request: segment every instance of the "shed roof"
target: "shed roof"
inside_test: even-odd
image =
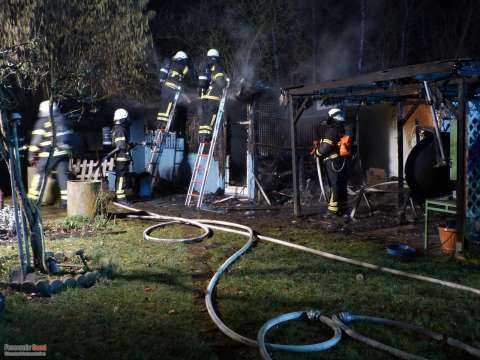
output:
[[[444,94],[450,94],[452,98],[457,95],[456,84],[453,80],[463,78],[474,85],[474,89],[480,89],[480,59],[458,59],[432,62],[393,68],[385,70],[362,74],[343,79],[323,81],[315,84],[295,86],[284,88],[293,97],[309,97],[321,98],[327,101],[350,100],[354,102],[362,101],[379,102],[387,100],[396,100],[422,97],[423,81],[436,84]]]

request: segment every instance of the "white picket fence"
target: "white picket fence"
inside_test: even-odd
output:
[[[70,164],[70,172],[79,180],[85,181],[90,180],[100,180],[101,174],[105,175],[107,171],[112,171],[114,166],[114,161],[113,157],[103,161],[99,167],[98,165],[98,161],[91,160],[81,159],[72,160]]]

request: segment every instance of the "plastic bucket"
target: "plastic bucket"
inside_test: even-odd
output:
[[[445,253],[455,253],[456,249],[457,236],[457,232],[456,228],[452,227],[448,227],[448,226],[444,224],[440,224],[438,227],[439,236],[440,240],[441,251]]]

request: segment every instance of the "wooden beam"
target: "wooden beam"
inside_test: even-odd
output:
[[[300,216],[301,214],[300,198],[299,183],[298,171],[297,166],[296,141],[296,120],[294,114],[293,103],[293,99],[290,94],[288,100],[291,136],[291,157],[292,165],[293,199],[293,208],[294,216]]]
[[[364,98],[369,96],[388,97],[419,97],[422,93],[422,85],[415,83],[416,84],[394,85],[388,88],[382,87],[368,89],[355,89],[350,87],[344,88],[339,88],[335,92],[329,91],[322,92],[323,89],[319,90],[317,94],[305,93],[292,94],[297,97],[310,96],[319,96],[332,98],[343,97],[341,98],[352,97]]]
[[[418,108],[419,104],[420,103],[415,103],[417,104],[414,104],[406,115],[403,119],[403,123],[402,126],[405,125],[406,121],[407,123],[408,121]]]
[[[468,245],[465,240],[466,201],[467,169],[466,163],[467,159],[467,144],[466,140],[467,126],[467,87],[465,81],[462,79],[458,81],[458,96],[459,100],[458,111],[457,148],[457,170],[456,193],[456,204],[457,209],[456,226],[458,239],[462,242],[464,248],[468,248]]]
[[[403,150],[403,127],[405,123],[405,119],[403,116],[403,106],[400,102],[397,106],[397,145],[398,167],[398,208],[402,210],[404,203],[404,196],[403,192],[404,182],[404,166],[403,161],[404,163]]]
[[[305,97],[301,105],[297,111],[294,118],[294,124],[296,125],[304,111],[306,110],[308,101],[310,100],[310,97]]]

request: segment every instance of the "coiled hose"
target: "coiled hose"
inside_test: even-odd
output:
[[[360,261],[313,249],[281,240],[255,234],[252,228],[240,224],[218,220],[198,219],[194,220],[190,219],[162,215],[113,202],[116,206],[138,214],[129,217],[144,219],[166,221],[152,226],[144,230],[143,236],[145,240],[164,243],[189,243],[202,241],[211,234],[211,230],[217,230],[242,235],[248,237],[248,242],[226,260],[219,268],[210,281],[207,288],[205,299],[207,310],[213,322],[227,336],[234,340],[251,347],[260,347],[261,356],[265,359],[271,359],[266,349],[297,352],[304,346],[294,345],[286,345],[265,343],[264,338],[271,328],[283,322],[299,318],[306,314],[305,312],[296,312],[282,315],[269,321],[263,326],[258,334],[258,342],[242,335],[229,328],[218,315],[214,306],[215,289],[222,275],[229,267],[249,250],[250,250],[257,239],[300,250],[337,261],[399,276],[414,279],[480,295],[480,289],[470,287],[455,283],[384,267]],[[187,239],[165,239],[154,237],[150,234],[155,230],[173,223],[181,223],[198,227],[203,230],[201,235]],[[325,350],[333,346],[341,340],[337,337],[338,328],[344,329],[351,336],[347,331],[347,326],[342,322],[349,318],[345,316],[338,317],[332,319],[322,316],[319,320],[330,326],[334,331],[334,337],[326,342],[312,345],[305,345],[305,349],[319,351]],[[389,351],[384,347],[376,347],[404,359],[421,359],[420,357],[416,358],[411,354],[392,348],[397,351]],[[480,350],[457,341],[458,347],[480,358]],[[358,340],[372,346],[373,343],[358,338]],[[412,329],[418,327],[410,325]],[[455,346],[451,343],[447,344]]]
[[[331,328],[333,330],[334,334],[332,338],[323,342],[309,345],[282,345],[276,349],[288,352],[318,352],[327,350],[336,345],[341,339],[341,335],[342,335],[340,327],[328,317],[321,315],[321,312],[317,310],[310,310],[308,311],[301,311],[284,314],[277,317],[266,322],[259,331],[257,336],[258,344],[261,356],[265,359],[270,360],[271,358],[267,350],[267,347],[265,342],[265,338],[269,330],[285,322],[298,319],[305,318],[309,320],[316,320],[320,321]]]

